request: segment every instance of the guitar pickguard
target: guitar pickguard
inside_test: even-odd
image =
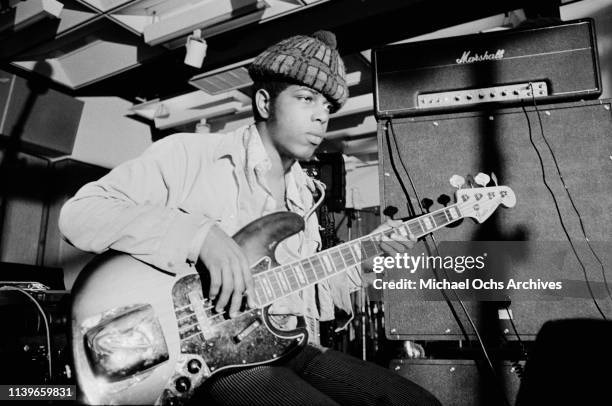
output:
[[[306,338],[303,333],[284,332],[273,329],[268,323],[266,309],[256,309],[245,312],[233,319],[226,319],[223,314],[215,313],[213,304],[203,296],[200,278],[196,275],[188,275],[177,281],[172,290],[172,298],[180,339],[180,358],[176,364],[175,372],[157,403],[167,405],[171,399],[174,404],[179,400],[188,399],[193,395],[193,391],[214,373],[221,370],[257,365],[271,362],[289,353],[303,343]]]

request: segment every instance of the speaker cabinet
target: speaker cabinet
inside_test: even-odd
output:
[[[11,281],[10,274],[27,272],[29,264],[62,269],[66,280],[61,282],[69,288],[78,273],[91,258],[93,254],[83,252],[73,247],[62,238],[59,231],[58,220],[61,207],[82,185],[99,178],[107,173],[107,169],[68,159],[52,162],[48,159],[26,153],[9,153],[5,150],[0,150],[0,182],[2,186],[0,197],[0,277]]]
[[[421,359],[393,359],[390,364],[390,368],[402,376],[416,383],[431,392],[445,406],[477,406],[504,405],[503,395],[512,405],[519,389],[520,381],[517,371],[509,362],[502,363],[499,367],[497,384],[487,380],[487,371],[479,371],[474,360],[455,360],[441,359],[437,360]]]
[[[450,241],[497,241],[520,242],[522,248],[497,270],[500,274],[517,275],[526,278],[563,281],[563,291],[550,301],[528,296],[517,300],[511,299],[510,312],[491,302],[466,302],[466,307],[479,328],[494,328],[496,334],[505,334],[512,340],[511,316],[521,335],[534,336],[546,320],[575,317],[601,317],[589,292],[590,287],[600,308],[608,316],[612,316],[612,299],[603,281],[612,279],[612,175],[612,120],[610,99],[550,105],[532,106],[454,114],[387,120],[379,126],[381,209],[393,206],[399,210],[397,217],[409,216],[409,206],[419,207],[419,200],[429,199],[433,203],[432,210],[442,207],[438,202],[454,194],[448,179],[455,174],[495,173],[500,185],[507,185],[516,192],[517,204],[513,209],[498,209],[483,225],[466,218],[459,226],[438,231],[435,237],[438,243]],[[410,290],[385,291],[388,337],[398,339],[460,339],[461,333],[446,302],[418,302]],[[400,278],[404,270],[387,273],[386,278]],[[586,243],[582,227],[601,263],[597,259]],[[412,190],[406,171],[412,176],[417,194]],[[467,326],[467,320],[455,301],[457,312]],[[400,179],[410,195],[404,194]],[[557,165],[567,188],[562,183]]]
[[[0,116],[0,135],[18,142],[22,150],[54,157],[71,154],[73,148],[84,103],[70,96],[52,89],[47,88],[35,82],[29,82],[18,76],[0,70],[0,108],[2,112]]]
[[[0,197],[0,261],[32,265],[39,264],[44,251],[44,243],[41,239],[41,232],[47,220],[47,212],[45,206],[45,197],[49,190],[49,170],[50,164],[46,159],[25,153],[9,153],[5,150],[0,150],[0,182],[1,186]]]

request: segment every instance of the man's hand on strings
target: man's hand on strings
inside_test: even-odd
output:
[[[386,234],[380,241],[379,246],[386,256],[394,256],[398,253],[403,253],[413,248],[416,239],[413,235],[403,236],[396,230]],[[364,279],[364,283],[367,285],[371,284],[378,276],[374,274],[369,273],[373,266],[373,257],[362,263],[363,269],[367,272],[362,276]],[[374,230],[371,234],[397,229],[402,224],[402,220],[388,220]]]
[[[254,292],[253,279],[246,256],[238,244],[215,224],[210,230],[201,248],[199,257],[210,273],[210,282],[209,299],[217,298],[216,311],[220,313],[232,299],[229,311],[230,317],[235,317],[238,313],[242,304],[243,296],[246,292],[249,306],[255,307],[253,296]]]
[[[387,220],[387,221],[375,229],[371,234],[392,230],[394,230],[390,233],[385,233],[385,237],[382,238],[379,245],[381,250],[388,256],[393,256],[398,253],[402,253],[406,252],[412,248],[416,240],[413,235],[403,236],[396,230],[403,222],[400,220]]]

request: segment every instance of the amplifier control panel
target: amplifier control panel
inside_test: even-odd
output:
[[[524,83],[473,89],[441,92],[422,94],[418,95],[417,102],[417,107],[420,109],[467,105],[491,102],[500,102],[514,100],[518,100],[545,97],[549,95],[547,83],[543,81],[535,81],[537,82]]]

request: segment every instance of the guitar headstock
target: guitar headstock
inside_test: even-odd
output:
[[[513,207],[516,203],[516,196],[512,189],[506,186],[495,186],[491,187],[468,188],[456,190],[457,205],[463,217],[471,217],[480,223],[484,222],[496,210],[500,204],[508,208]]]

